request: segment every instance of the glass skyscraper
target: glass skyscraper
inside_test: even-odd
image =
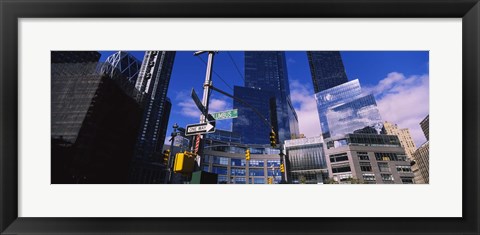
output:
[[[122,51],[118,51],[118,52],[113,54],[107,58],[105,62],[112,65],[104,69],[110,69],[106,72],[112,74],[112,77],[114,72],[119,72],[126,76],[129,82],[135,84],[137,78],[141,67],[141,62],[132,55],[126,52]]]
[[[350,133],[359,132],[364,132],[369,129],[378,134],[383,130],[383,122],[377,107],[375,99],[372,94],[363,94],[358,79],[319,92],[315,94],[323,138],[338,138]]]
[[[314,92],[317,93],[344,83],[348,81],[345,71],[340,52],[336,51],[307,51],[307,55],[310,67],[314,88]]]
[[[270,144],[269,136],[271,129],[266,124],[277,123],[276,112],[276,105],[274,93],[269,91],[264,91],[259,89],[235,86],[234,87],[234,95],[238,98],[249,104],[250,106],[247,105],[234,99],[233,104],[234,108],[238,110],[238,118],[232,119],[233,127],[233,132],[237,133],[240,135],[242,143],[249,144]],[[251,107],[255,108],[261,116],[262,116],[267,120],[263,120]]]
[[[276,130],[279,142],[293,138],[299,135],[298,128],[298,118],[291,104],[289,85],[285,55],[285,52],[273,51],[245,51],[245,87],[258,90],[257,97],[261,97],[265,101],[267,96],[271,94],[275,97],[274,101],[275,105],[275,112],[271,112],[271,117],[265,116],[269,120]],[[250,126],[258,126],[259,128],[249,128],[250,133],[243,132],[244,125],[239,121],[234,121],[233,126],[233,131],[242,135],[242,141],[246,143],[254,143],[261,144],[269,142],[268,135],[270,131],[269,129],[258,116],[254,115],[244,116],[248,122]],[[263,106],[258,106],[258,110],[265,110],[270,109],[272,102],[268,103],[264,102]],[[234,102],[234,108],[239,108],[239,115],[243,112],[250,112],[240,110],[249,108],[239,106],[238,102]],[[261,124],[267,128],[260,128]],[[235,92],[235,96],[240,95]],[[265,140],[263,136],[266,136]]]
[[[145,104],[141,128],[140,132],[138,136],[136,158],[151,158],[154,154],[162,151],[166,133],[166,123],[168,123],[168,117],[171,105],[167,97],[167,93],[172,69],[175,56],[175,52],[171,51],[146,51],[135,86],[137,90],[146,94],[147,98]]]

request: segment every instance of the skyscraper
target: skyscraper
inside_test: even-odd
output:
[[[429,184],[429,114],[419,123],[426,137],[427,141],[420,146],[413,154],[413,159],[416,163],[412,166],[415,175],[415,179],[416,183],[423,184]]]
[[[168,120],[164,120],[169,113],[167,98],[167,93],[172,69],[175,56],[175,52],[159,51],[146,51],[135,86],[138,91],[146,94],[147,98],[145,102],[144,113],[142,120],[140,132],[138,138],[136,152],[136,158],[152,158],[154,153],[162,151],[166,133],[166,127],[165,122],[168,123]]]
[[[340,52],[336,51],[307,51],[307,55],[310,67],[314,89],[314,92],[317,93],[344,83],[348,81],[343,63]]]
[[[276,100],[273,92],[252,88],[234,86],[234,95],[250,105],[247,105],[234,99],[233,102],[233,107],[238,110],[238,118],[232,119],[233,127],[233,132],[238,133],[241,137],[242,143],[249,144],[270,144],[269,135],[271,130],[268,124],[276,125],[277,121],[276,104]],[[251,109],[251,107],[255,108],[258,112],[258,113]],[[267,119],[263,121],[260,115]]]
[[[350,133],[364,133],[369,129],[376,134],[380,134],[383,130],[383,122],[377,108],[376,102],[372,94],[363,94],[358,79],[324,90],[315,94],[320,121],[321,129],[323,138],[338,138]]]
[[[127,183],[130,162],[132,157],[143,111],[142,106],[142,96],[137,94],[129,85],[133,87],[121,73],[116,73],[114,77],[104,73],[102,69],[106,64],[96,62],[84,63],[68,63],[56,61],[60,63],[51,63],[51,148],[52,152],[51,167],[51,183],[82,183],[91,184],[100,183],[104,184]],[[64,61],[85,61],[72,53],[68,53],[74,60],[68,59]]]
[[[410,134],[409,129],[405,128],[401,129],[395,124],[385,121],[384,124],[385,129],[387,134],[392,135],[397,135],[399,139],[402,146],[405,150],[405,154],[406,153],[409,160],[413,160],[413,153],[415,152],[416,148],[415,144]]]
[[[112,65],[104,69],[111,68],[105,72],[110,73],[119,72],[126,76],[129,82],[135,84],[137,78],[140,70],[141,62],[136,58],[132,55],[127,52],[123,51],[119,51],[113,54],[107,58],[105,62]]]
[[[275,109],[276,111],[270,120],[278,134],[278,140],[281,142],[288,139],[295,138],[299,135],[298,130],[298,118],[290,100],[290,93],[285,54],[284,52],[270,51],[247,51],[245,54],[245,87],[259,90],[264,93],[270,92],[275,98]],[[246,117],[251,125],[263,125],[262,120],[257,117],[251,116]],[[258,130],[252,129],[250,136],[263,136],[264,128]],[[234,132],[241,133],[242,127],[238,126],[239,122],[233,122],[233,128]],[[250,143],[255,142],[242,135],[242,141]],[[269,106],[258,107],[262,110],[269,109]],[[264,133],[268,135],[269,131]],[[236,107],[234,102],[234,109]]]

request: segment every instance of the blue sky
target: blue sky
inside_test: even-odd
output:
[[[365,91],[374,93],[383,120],[398,124],[399,128],[409,128],[417,147],[426,141],[418,123],[429,113],[429,55],[428,51],[342,51],[341,54],[349,80],[359,79],[362,87]],[[171,132],[171,127],[175,122],[184,127],[188,124],[199,123],[199,112],[190,98],[191,89],[194,88],[200,98],[203,93],[202,85],[205,78],[207,55],[193,56],[193,51],[178,51],[176,56],[167,96],[172,100],[173,107],[171,112],[167,137]],[[287,51],[286,55],[292,102],[299,117],[300,131],[308,137],[320,135],[318,116],[313,95],[313,87],[307,57],[305,51]],[[213,68],[215,72],[212,77],[214,86],[227,92],[233,94],[233,85],[243,86],[244,66],[244,57],[241,51],[220,52],[215,56]],[[232,109],[232,99],[212,91],[210,106],[211,111],[220,111]],[[231,130],[231,120],[218,120],[217,129]],[[102,56],[100,62],[104,60],[115,51],[101,51]],[[141,61],[145,52],[136,51],[131,53]]]

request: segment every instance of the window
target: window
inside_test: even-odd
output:
[[[245,169],[241,168],[232,168],[231,171],[231,175],[244,176],[245,176]]]
[[[212,173],[215,173],[221,175],[227,175],[227,171],[228,172],[226,167],[213,167],[212,169]]]
[[[412,172],[411,167],[409,166],[396,166],[397,171],[400,172]]]
[[[351,170],[350,166],[347,164],[340,164],[342,165],[338,165],[332,166],[332,173],[333,173],[350,172]]]
[[[235,181],[235,184],[246,184],[246,180],[245,177],[236,177],[234,181]]]
[[[373,182],[371,181],[375,182],[375,175],[372,173],[363,173],[362,175],[363,179],[366,183],[369,182]]]
[[[264,169],[254,169],[250,168],[249,171],[249,175],[252,176],[264,176]]]
[[[393,183],[394,179],[392,175],[390,174],[381,174],[381,175],[383,182],[389,183]]]
[[[375,157],[377,161],[396,161],[397,159],[397,155],[394,153],[375,153]]]
[[[246,164],[246,160],[244,159],[231,159],[231,166],[245,166]]]
[[[378,165],[380,172],[390,172],[390,167],[389,169],[388,163],[380,162],[379,161]]]
[[[359,160],[369,160],[369,157],[367,152],[357,152],[357,156]]]
[[[403,184],[411,184],[415,183],[413,181],[413,177],[400,177],[402,181]]]
[[[275,167],[279,167],[280,165],[280,160],[267,160],[267,165],[270,169],[272,165]]]
[[[249,166],[262,167],[264,166],[264,161],[262,160],[250,160],[249,162]]]
[[[347,161],[348,159],[347,153],[342,153],[340,154],[330,155],[330,162],[336,162]]]
[[[214,159],[213,163],[215,164],[224,165],[228,165],[228,158],[224,157],[216,157],[212,158]]]
[[[202,170],[208,172],[209,170],[209,166],[207,165],[203,165],[202,168]]]
[[[370,172],[372,171],[372,168],[370,162],[362,162],[358,163],[360,164],[361,171],[365,171]]]

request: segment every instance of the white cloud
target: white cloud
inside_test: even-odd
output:
[[[290,83],[291,96],[291,100],[295,108],[298,117],[300,133],[305,135],[307,137],[311,137],[320,136],[321,133],[316,101],[314,97],[313,89],[306,84],[302,84],[297,80],[291,80]]]
[[[185,91],[180,91],[176,93],[175,99],[177,102],[177,104],[180,108],[179,114],[185,116],[185,117],[198,118],[200,117],[200,112],[198,108],[191,97],[190,98],[190,93],[189,93]],[[225,111],[223,110],[231,109],[231,103],[230,103],[223,99],[210,98],[209,109],[209,113],[214,112]]]
[[[421,129],[419,124],[429,113],[429,75],[414,75],[407,78],[404,74],[396,72],[390,73],[374,87],[364,88],[372,92],[373,92],[376,97],[378,107],[383,120],[386,121],[397,124],[400,128],[408,128],[417,146],[418,147],[426,141],[425,137]]]
[[[224,111],[228,109],[230,109],[230,103],[229,103],[225,100],[217,99],[213,98],[211,99],[210,100],[209,107],[209,111],[211,112],[215,112]]]

